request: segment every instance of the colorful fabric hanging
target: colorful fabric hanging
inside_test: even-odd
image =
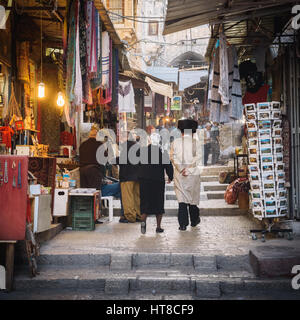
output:
[[[102,32],[102,85],[104,88],[108,88],[109,87],[110,77],[109,70],[110,72],[110,65],[109,61],[110,55],[110,39],[109,35],[107,31],[103,31],[105,32]]]
[[[79,35],[80,57],[80,64],[82,79],[82,88],[83,102],[87,103],[88,99],[88,91],[87,84],[88,80],[87,67],[87,54],[86,33],[87,26],[86,11],[86,5],[85,0],[80,0],[79,22]]]
[[[95,9],[94,2],[92,1],[87,1],[87,32],[87,61],[88,71],[91,75],[91,73],[96,73],[97,71],[97,65],[96,44],[96,36],[95,13]]]
[[[229,85],[228,72],[229,74],[228,65],[228,56],[227,43],[225,35],[222,33],[220,33],[219,40],[219,70],[220,74],[219,79],[219,86],[218,93],[220,94],[222,103],[224,105],[228,105],[230,101],[229,92]]]

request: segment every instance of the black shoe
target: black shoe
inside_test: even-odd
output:
[[[129,221],[125,218],[120,218],[119,221],[121,223],[129,223]]]
[[[164,231],[164,229],[160,228],[156,228],[156,233],[163,233]]]
[[[103,224],[103,222],[98,220],[97,221],[96,219],[95,224]]]
[[[141,224],[141,233],[144,234],[146,233],[146,222],[142,221]]]
[[[191,224],[191,227],[195,227],[199,224],[201,220],[200,217],[199,217],[196,222],[195,224]]]
[[[181,227],[180,225],[179,230],[184,231],[186,231],[186,227],[182,226]]]
[[[142,222],[142,220],[138,218],[136,218],[136,222]]]

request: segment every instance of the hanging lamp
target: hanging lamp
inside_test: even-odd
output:
[[[59,107],[63,107],[65,103],[65,101],[64,96],[62,92],[59,92],[58,95],[57,100],[57,104]]]
[[[41,22],[41,53],[41,81],[38,86],[38,98],[44,98],[45,96],[45,85],[42,80],[43,74],[42,75],[43,70],[42,67],[43,60],[42,62],[43,56],[42,35],[42,17],[42,10],[40,10]]]

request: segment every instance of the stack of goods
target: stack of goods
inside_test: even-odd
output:
[[[285,186],[285,178],[283,158],[282,129],[281,111],[279,102],[262,102],[264,103],[250,104],[245,104],[247,130],[249,165],[249,177],[251,188],[251,204],[253,215],[257,218],[271,218],[285,216],[287,213],[287,192]]]

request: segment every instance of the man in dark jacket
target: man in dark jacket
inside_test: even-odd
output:
[[[130,222],[132,223],[141,220],[140,205],[140,188],[138,178],[138,165],[131,163],[129,154],[131,147],[135,146],[136,142],[128,138],[128,133],[126,132],[123,137],[124,141],[120,146],[120,157],[117,158],[117,163],[120,169],[119,172],[119,178],[121,187],[122,201],[124,213],[124,217],[121,217],[120,222]]]

